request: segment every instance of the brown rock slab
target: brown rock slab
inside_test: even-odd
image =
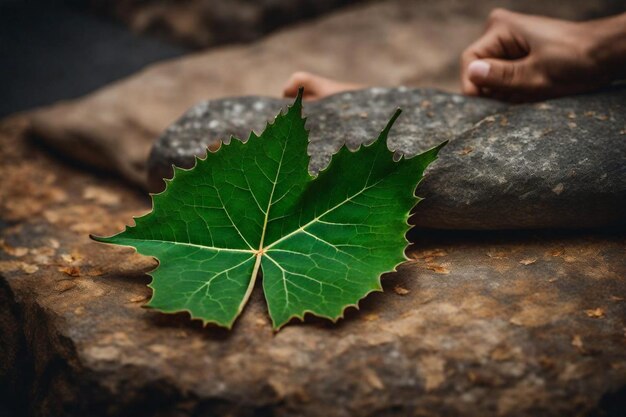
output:
[[[303,323],[292,323],[276,334],[271,329],[260,287],[232,331],[198,325],[185,315],[166,315],[140,307],[150,295],[147,273],[156,263],[122,248],[113,248],[88,241],[87,233],[111,233],[121,229],[126,221],[150,208],[149,200],[111,180],[94,177],[58,162],[24,139],[25,122],[16,119],[0,124],[0,240],[0,397],[14,415],[63,416],[375,416],[484,415],[512,416],[618,415],[626,388],[626,236],[622,233],[465,233],[413,231],[407,261],[396,273],[384,275],[385,292],[372,294],[336,325],[310,317]]]
[[[234,42],[247,42],[257,39],[261,36],[284,25],[315,17],[339,7],[344,6],[359,0],[188,0],[184,1],[176,0],[91,0],[92,6],[99,11],[115,17],[132,28],[134,32],[148,33],[172,41],[199,48]]]
[[[365,84],[387,86],[397,85],[424,86],[453,90],[457,89],[459,55],[472,39],[477,38],[482,32],[486,17],[492,8],[498,6],[567,18],[578,19],[619,11],[613,1],[583,2],[488,0],[461,2],[449,0],[435,2],[392,0],[365,4],[292,28],[284,30],[252,44],[217,48],[152,65],[138,73],[77,100],[68,101],[31,113],[32,133],[54,148],[86,165],[114,172],[139,186],[145,186],[147,178],[146,165],[151,144],[163,130],[194,104],[202,100],[243,95],[280,95],[285,82],[294,71],[305,70],[336,78]]]

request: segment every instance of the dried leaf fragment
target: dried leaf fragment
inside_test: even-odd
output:
[[[526,266],[529,265],[534,264],[537,260],[536,256],[531,258],[526,258],[519,261],[519,263]]]
[[[74,277],[78,277],[82,274],[81,273],[80,269],[76,266],[62,266],[64,267],[59,267],[57,271],[62,272],[69,276]]]
[[[395,285],[393,290],[394,290],[395,293],[399,295],[406,295],[410,293],[410,290],[407,289],[399,285]]]
[[[603,308],[597,307],[599,308],[585,310],[586,315],[591,318],[602,318],[605,316],[605,312]]]

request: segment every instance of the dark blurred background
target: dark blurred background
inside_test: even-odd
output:
[[[132,33],[122,24],[95,14],[88,1],[40,0],[0,0],[0,54],[2,61],[0,68],[0,89],[2,96],[0,103],[0,116],[37,106],[48,104],[57,100],[80,96],[98,87],[136,71],[151,62],[180,55],[186,52],[186,48]]]
[[[317,16],[331,9],[352,3],[354,0],[133,0],[0,0],[0,93],[0,116],[65,99],[77,97],[134,72],[153,62],[182,55],[193,50],[227,43],[252,41],[284,25]]]
[[[436,2],[424,0],[57,0],[0,0],[0,117],[84,95],[100,87],[135,73],[150,64],[203,50],[211,65],[196,69],[196,86],[189,78],[191,63],[181,61],[181,67],[188,71],[183,75],[168,74],[162,78],[178,84],[172,96],[181,102],[164,117],[171,118],[199,99],[242,94],[279,94],[281,84],[293,70],[307,69],[328,76],[371,84],[429,86],[454,90],[457,78],[458,53],[478,35],[489,10],[496,6],[572,19],[585,19],[620,12],[626,8],[625,0],[526,0],[441,0]],[[322,17],[328,22],[285,36],[281,46],[259,43],[226,62],[220,60],[225,54],[206,55],[208,49],[217,50],[223,45],[254,42],[281,28]],[[210,67],[213,63],[237,67],[236,76],[226,77],[227,71],[210,75]],[[143,123],[154,134],[166,125]],[[190,91],[198,90],[200,85],[206,89],[191,98]],[[287,59],[280,61],[274,57],[279,50]],[[254,77],[246,64],[260,70]],[[208,80],[199,80],[203,74]]]

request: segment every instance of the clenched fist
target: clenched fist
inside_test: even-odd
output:
[[[530,101],[590,91],[606,85],[617,79],[626,78],[626,14],[587,22],[572,22],[496,9],[490,14],[484,35],[465,50],[461,58],[461,76],[462,90],[464,94],[486,96],[509,101]]]

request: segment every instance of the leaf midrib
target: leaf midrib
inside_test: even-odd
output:
[[[239,304],[235,318],[238,317],[247,303],[250,297],[258,276],[259,271],[264,250],[263,248],[265,235],[269,216],[270,209],[273,203],[273,196],[281,171],[287,144],[293,127],[293,123],[291,121],[282,150],[272,187],[272,189],[268,200],[268,204],[264,214],[265,214],[264,222],[258,250],[255,253],[256,258],[252,273],[245,293],[240,304]]]
[[[358,192],[348,198],[347,198],[318,216],[317,216],[304,225],[273,242],[264,249],[266,251],[270,250],[271,248],[298,233],[304,232],[306,228],[318,221],[323,217],[331,212],[347,203],[355,198],[367,190],[379,184],[384,179],[382,179],[369,186],[365,187]]]

